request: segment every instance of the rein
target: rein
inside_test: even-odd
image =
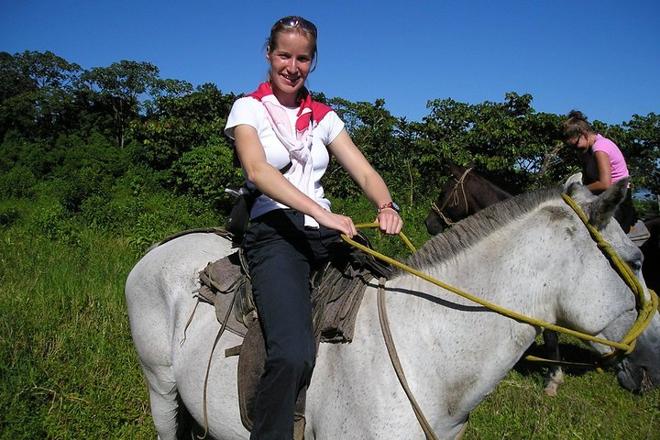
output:
[[[385,278],[381,277],[379,280],[379,286],[377,300],[379,316],[379,321],[388,353],[398,379],[412,407],[416,417],[421,427],[425,434],[427,440],[438,440],[429,423],[425,417],[411,390],[410,389],[405,376],[402,365],[399,359],[389,325],[385,300]]]
[[[572,209],[579,209],[582,215],[578,214],[588,228],[602,252],[612,260],[621,277],[637,296],[638,315],[637,319],[621,342],[611,341],[534,318],[529,317],[485,300],[434,278],[397,260],[382,254],[354,241],[343,234],[342,239],[358,249],[394,266],[471,301],[481,305],[490,310],[512,319],[546,329],[570,335],[585,340],[610,346],[627,354],[634,350],[634,341],[649,324],[658,305],[658,298],[655,292],[649,289],[650,299],[645,297],[643,288],[626,263],[619,257],[611,246],[603,239],[601,234],[589,223],[581,209],[573,202]],[[359,228],[374,228],[378,227],[377,223],[355,225]],[[400,238],[404,240],[405,235],[400,232]],[[568,198],[572,201],[567,195],[564,199]]]
[[[341,234],[342,239],[354,247],[378,259],[487,308],[492,311],[520,322],[566,334],[585,340],[613,347],[613,351],[603,356],[603,360],[610,360],[615,357],[630,353],[634,350],[636,338],[643,332],[650,323],[658,306],[658,295],[652,290],[648,288],[649,298],[647,298],[643,287],[628,265],[621,258],[595,227],[589,223],[588,217],[572,198],[566,194],[562,194],[562,198],[575,212],[587,228],[593,240],[597,243],[598,247],[610,260],[618,273],[635,295],[638,317],[620,342],[612,341],[529,317],[482,299],[455,287],[438,280],[397,260],[382,254],[354,241],[344,234]],[[378,308],[380,325],[391,362],[418,421],[428,440],[437,439],[409,387],[391,335],[385,304],[385,281],[382,277],[379,281],[378,298]],[[401,231],[399,237],[413,253],[417,250]],[[378,228],[378,223],[357,224],[356,228]],[[528,356],[527,360],[546,361],[540,358]],[[578,364],[583,367],[589,364]]]
[[[453,188],[440,207],[434,202],[431,205],[431,209],[440,216],[447,226],[451,226],[455,223],[442,212],[451,200],[450,206],[454,206],[458,205],[459,201],[458,189],[460,187],[463,197],[466,213],[469,209],[466,192],[465,193],[464,183],[467,176],[473,169],[472,167],[466,170],[457,181]]]

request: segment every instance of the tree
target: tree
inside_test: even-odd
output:
[[[149,165],[158,169],[166,169],[186,152],[196,147],[220,144],[226,119],[236,96],[232,94],[223,94],[215,85],[207,83],[197,87],[194,91],[180,96],[166,95],[155,98],[150,104],[149,112],[145,118],[134,121],[131,125],[131,131],[139,145],[140,155]]]
[[[159,77],[159,69],[151,63],[122,60],[112,64],[108,67],[97,67],[83,73],[81,78],[82,83],[89,91],[96,92],[89,95],[92,99],[98,99],[111,108],[113,115],[115,137],[119,147],[124,149],[126,133],[130,121],[137,118],[144,106],[140,98],[149,96],[154,90],[157,94],[162,83]]]
[[[420,123],[411,125],[417,134],[419,148],[422,153],[421,174],[432,184],[434,179],[440,179],[445,172],[445,164],[449,162],[476,166],[490,178],[511,192],[519,192],[537,186],[555,172],[556,157],[559,152],[558,116],[535,112],[531,105],[532,96],[528,94],[521,95],[511,92],[506,94],[504,102],[486,102],[474,105],[458,102],[451,99],[429,101],[430,114]]]
[[[407,181],[407,175],[402,175],[399,171],[409,154],[399,143],[405,139],[399,135],[406,124],[405,120],[394,117],[385,107],[385,100],[377,99],[374,103],[364,102],[353,103],[341,98],[332,98],[329,103],[342,119],[354,142],[376,170],[384,177],[393,193],[403,187],[403,180]],[[324,178],[324,182],[328,182],[327,187],[335,197],[354,197],[361,193],[359,189],[342,170],[340,166],[333,162]]]
[[[645,188],[655,194],[660,194],[660,115],[650,113],[645,116],[635,114],[630,121],[623,123],[623,127],[618,129],[624,133],[619,140],[619,133],[611,133],[612,138],[618,142],[626,158],[633,182],[638,188]]]
[[[68,125],[71,119],[75,117],[73,110],[75,85],[81,72],[80,66],[69,62],[49,51],[43,52],[26,51],[12,55],[5,52],[0,53],[0,137],[4,137],[8,130],[16,130],[27,138],[33,139],[39,137],[54,138],[63,125]]]

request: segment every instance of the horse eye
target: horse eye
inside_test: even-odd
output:
[[[627,262],[633,271],[641,271],[642,267],[642,263],[641,260],[637,260],[633,261]]]
[[[641,271],[643,264],[644,257],[640,250],[640,252],[635,253],[634,258],[630,259],[627,263],[634,271]]]

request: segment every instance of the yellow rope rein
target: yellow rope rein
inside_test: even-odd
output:
[[[623,353],[628,354],[634,349],[636,339],[650,323],[658,306],[658,297],[653,290],[648,289],[650,298],[646,297],[643,287],[628,265],[621,259],[610,244],[606,242],[598,230],[590,224],[587,217],[579,206],[567,194],[562,194],[563,199],[577,214],[587,228],[600,249],[610,260],[619,274],[636,296],[636,302],[638,310],[638,317],[627,333],[620,342],[612,341],[560,326],[527,316],[482,299],[455,287],[438,280],[397,260],[382,254],[356,242],[342,233],[341,237],[349,244],[385,262],[471,301],[481,305],[497,313],[512,319],[546,329],[570,335],[585,340],[613,347],[615,351],[605,356],[607,358]],[[413,253],[417,251],[404,233],[400,232],[399,237]],[[356,225],[357,228],[378,228],[378,223],[366,223]]]

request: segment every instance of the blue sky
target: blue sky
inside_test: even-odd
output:
[[[576,107],[592,119],[616,124],[630,119],[633,114],[660,113],[660,1],[561,1],[387,1],[250,1],[34,0],[0,0],[0,51],[49,50],[85,68],[104,66],[123,59],[152,62],[160,68],[162,77],[181,79],[197,84],[213,82],[224,92],[249,92],[265,77],[267,68],[262,47],[273,22],[284,15],[299,14],[313,21],[319,29],[319,64],[309,81],[310,89],[356,101],[372,101],[382,97],[391,113],[417,121],[427,114],[426,103],[429,99],[450,98],[464,102],[503,101],[505,92],[531,93],[536,111],[563,114]]]

